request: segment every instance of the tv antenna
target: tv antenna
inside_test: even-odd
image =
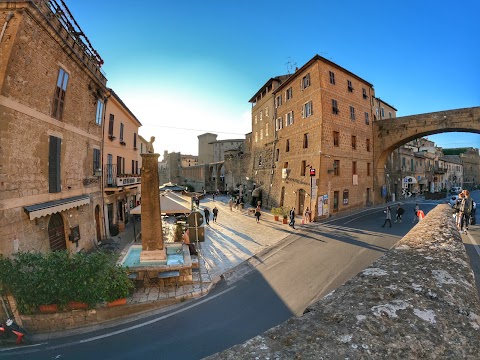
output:
[[[292,60],[291,57],[288,57],[287,60],[287,62],[285,63],[287,71],[287,74],[291,74],[294,73],[297,67],[297,65],[296,61]]]

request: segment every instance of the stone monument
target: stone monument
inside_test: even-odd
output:
[[[142,250],[140,254],[140,262],[145,263],[166,260],[166,250],[164,245],[162,227],[161,213],[159,192],[158,163],[159,154],[153,153],[152,140],[149,148],[147,147],[148,153],[141,154],[142,158],[141,209],[141,216],[142,220],[141,224],[142,232]]]

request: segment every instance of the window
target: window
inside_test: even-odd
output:
[[[347,84],[348,92],[353,92],[354,88],[353,90],[352,82],[349,80],[347,80]]]
[[[262,157],[260,154],[258,164],[260,167],[262,164]]]
[[[97,171],[101,170],[101,164],[100,153],[100,149],[93,149],[93,171],[94,173]]]
[[[303,105],[303,109],[302,112],[303,118],[306,118],[312,115],[312,101],[309,101]]]
[[[259,133],[255,132],[255,142],[258,142],[258,134]]]
[[[280,118],[277,118],[276,121],[276,129],[277,131],[283,128],[283,120],[280,116]]]
[[[413,171],[414,169],[414,160],[413,159],[409,159],[411,160],[410,163],[410,170]]]
[[[260,121],[264,120],[263,119],[263,111],[260,111]]]
[[[269,108],[267,106],[265,109],[265,117],[268,117],[269,112]]]
[[[335,85],[335,74],[331,71],[329,71],[330,84]]]
[[[260,140],[263,140],[263,129],[260,129]]]
[[[49,160],[48,164],[49,184],[49,193],[56,193],[61,192],[61,143],[62,139],[54,136],[49,136]]]
[[[344,190],[343,193],[343,205],[348,205],[349,201],[349,192],[348,190]]]
[[[340,174],[340,160],[334,160],[333,165],[334,170],[334,174],[335,176],[339,176]]]
[[[97,125],[101,125],[102,124],[104,107],[104,102],[99,99],[98,101],[97,99],[97,104],[96,119],[96,123]]]
[[[122,123],[120,123],[120,143],[123,145],[125,145],[124,138],[123,139],[124,129],[124,124]]]
[[[366,139],[366,148],[367,152],[370,152],[370,139]]]
[[[139,172],[138,165],[138,161],[135,161],[135,174],[137,174],[138,176]]]
[[[254,118],[254,123],[257,124],[257,115],[255,115]]]
[[[368,99],[368,97],[367,92],[365,88],[362,88],[362,94],[364,99]]]
[[[355,110],[353,106],[350,106],[350,118],[351,120],[355,120]]]
[[[333,202],[333,209],[334,211],[338,211],[339,205],[339,193],[338,191],[334,191]]]
[[[288,138],[286,141],[286,152],[289,152],[290,150],[290,142]]]
[[[52,117],[57,118],[55,119],[61,120],[63,116],[63,112],[64,108],[65,98],[69,75],[64,69],[60,68],[59,70],[56,87],[54,95],[53,107],[52,112]]]
[[[286,92],[285,96],[287,101],[291,99],[293,95],[293,92],[292,87],[291,87],[287,89]]]
[[[381,114],[382,120],[385,116],[385,114],[383,106],[381,109]]]
[[[304,89],[310,86],[310,74],[305,75],[302,79],[301,86],[302,89]]]
[[[289,126],[293,124],[294,122],[294,114],[292,110],[291,112],[287,113],[286,116],[286,126]]]
[[[391,120],[392,116],[392,112],[389,111],[389,117]]]
[[[134,150],[138,149],[137,148],[137,134],[135,133],[134,132],[133,145]]]
[[[339,147],[339,132],[335,131],[333,133],[333,143],[335,147]]]
[[[339,112],[337,101],[338,100],[332,99],[332,113],[334,114],[338,114]]]
[[[284,162],[284,164],[283,168],[287,169],[288,167],[288,162]]]
[[[301,164],[301,171],[300,176],[305,176],[306,174],[306,162],[304,159]]]
[[[112,114],[110,114],[109,121],[108,136],[111,140],[115,139],[114,132],[114,115]]]
[[[276,154],[275,161],[279,161],[280,149],[276,149]]]
[[[308,133],[305,133],[303,137],[303,147],[304,149],[308,148]]]
[[[406,165],[406,158],[402,157],[402,167],[404,167],[405,169]]]
[[[365,124],[367,124],[368,126],[369,122],[369,113],[367,112],[365,112]]]
[[[278,107],[282,105],[282,96],[280,95],[279,94],[276,98],[276,107]]]
[[[135,174],[135,160],[131,160],[131,174]]]
[[[352,150],[356,150],[356,136],[352,136],[351,139]]]
[[[370,163],[367,163],[367,176],[371,176],[370,165]]]
[[[265,130],[265,135],[267,138],[269,134],[268,133],[268,125],[270,124],[266,123]]]
[[[358,162],[354,161],[352,163],[352,175],[356,175],[357,173],[357,163]]]

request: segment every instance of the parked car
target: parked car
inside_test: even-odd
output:
[[[453,187],[450,189],[450,193],[453,194],[459,194],[462,190],[462,188],[460,187]]]
[[[449,202],[450,206],[452,206],[453,207],[457,201],[459,197],[458,195],[454,195],[450,197]]]

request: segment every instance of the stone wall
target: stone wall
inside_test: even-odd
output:
[[[214,355],[208,359],[379,359],[436,358],[467,359],[478,358],[480,339],[480,305],[471,268],[460,236],[453,223],[450,208],[446,205],[439,205],[433,210],[392,249],[373,264],[341,287],[307,309],[304,315],[290,320],[246,342]]]

